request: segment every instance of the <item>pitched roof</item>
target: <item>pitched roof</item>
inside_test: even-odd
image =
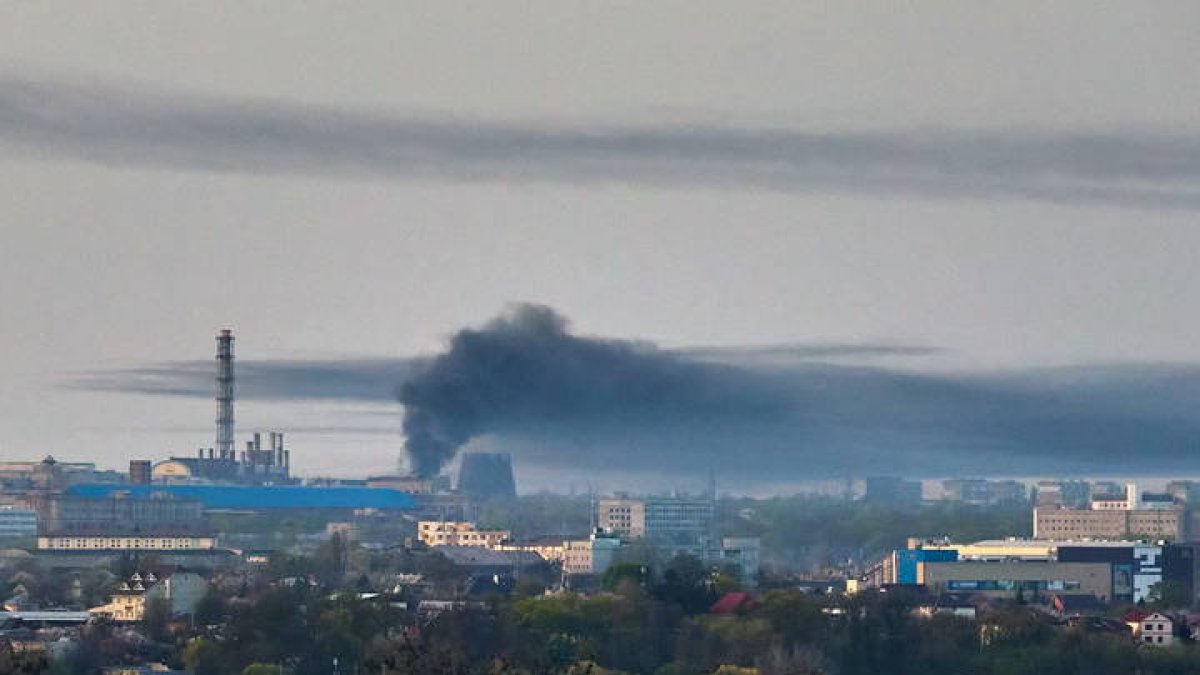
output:
[[[740,592],[730,592],[721,597],[710,609],[710,613],[717,614],[732,614],[745,609],[750,609],[757,604],[754,596],[748,593]]]

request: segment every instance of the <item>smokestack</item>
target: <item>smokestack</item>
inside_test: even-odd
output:
[[[221,459],[230,459],[235,456],[234,441],[234,404],[235,390],[234,383],[233,344],[234,338],[230,329],[222,329],[216,338],[218,346],[216,359],[217,363],[216,396],[217,408],[216,431],[216,446]]]

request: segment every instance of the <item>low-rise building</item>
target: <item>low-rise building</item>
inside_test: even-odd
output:
[[[612,565],[621,546],[621,542],[618,538],[599,536],[594,534],[587,539],[564,541],[563,573],[569,575],[595,575],[602,574]]]
[[[136,622],[144,619],[147,602],[157,600],[165,601],[172,616],[191,613],[207,591],[207,582],[197,574],[186,572],[158,572],[134,572],[130,578],[122,582],[108,604],[90,609],[90,614],[106,616],[118,622]]]
[[[1155,612],[1141,619],[1135,632],[1135,640],[1142,644],[1157,646],[1171,646],[1175,641],[1174,621],[1169,617],[1163,614]]]
[[[479,530],[474,522],[448,521],[418,521],[418,536],[421,542],[429,546],[478,546],[488,548],[494,548],[509,539],[511,532],[504,530]]]
[[[1017,561],[1005,562],[983,561],[925,562],[922,570],[923,576],[922,583],[936,592],[961,592],[1001,598],[1015,598],[1022,596],[1028,599],[1045,598],[1052,594],[1060,596],[1091,595],[1104,603],[1112,600],[1112,582],[1111,565],[1104,563],[1082,563],[1047,561]]]

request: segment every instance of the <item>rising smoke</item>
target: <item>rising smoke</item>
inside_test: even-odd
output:
[[[642,343],[571,335],[566,320],[549,307],[519,304],[479,329],[463,329],[452,338],[448,350],[431,361],[400,387],[399,397],[405,408],[406,447],[413,470],[421,476],[435,475],[465,443],[480,435],[515,430],[551,435],[565,432],[606,434],[619,429],[721,427],[773,423],[785,418],[792,406],[787,396],[765,381],[728,365],[695,361]]]

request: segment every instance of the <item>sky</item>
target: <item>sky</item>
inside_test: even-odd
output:
[[[322,378],[439,353],[463,327],[481,327],[519,302],[545,305],[567,318],[573,335],[640,341],[674,354],[721,347],[738,368],[759,368],[763,345],[910,347],[914,353],[805,355],[801,361],[954,384],[1053,393],[1073,427],[1008,426],[1005,438],[1041,437],[1073,458],[1107,438],[1102,460],[1151,437],[1155,457],[1188,467],[1196,385],[1200,227],[1200,9],[1193,3],[835,3],[605,2],[276,4],[119,2],[93,6],[51,1],[0,5],[0,348],[0,460],[55,455],[122,467],[132,457],[161,458],[211,444],[213,404],[204,392],[166,392],[137,386],[134,370],[210,360],[218,328],[234,328],[239,359],[267,390],[271,363],[307,364],[301,388],[245,399],[238,408],[240,430],[284,429],[301,473],[351,475],[391,471],[402,449],[401,414],[386,365],[364,395],[322,394]],[[478,442],[513,451],[523,487],[588,481],[554,459],[557,440],[524,431]],[[959,410],[938,395],[924,403],[918,437],[933,444]],[[837,405],[854,427],[907,399],[894,393],[856,411]],[[833,377],[829,400],[882,391],[876,380],[858,390]],[[823,435],[802,456],[836,455],[847,438]],[[871,436],[858,458],[868,467],[895,438]],[[1107,419],[1121,422],[1104,438],[1070,433]],[[805,462],[779,460],[772,474],[806,477]],[[641,474],[667,473],[680,456],[664,452],[661,466],[635,466]],[[996,460],[969,469],[996,474],[1013,464]],[[913,462],[895,473],[929,472],[929,461]]]

